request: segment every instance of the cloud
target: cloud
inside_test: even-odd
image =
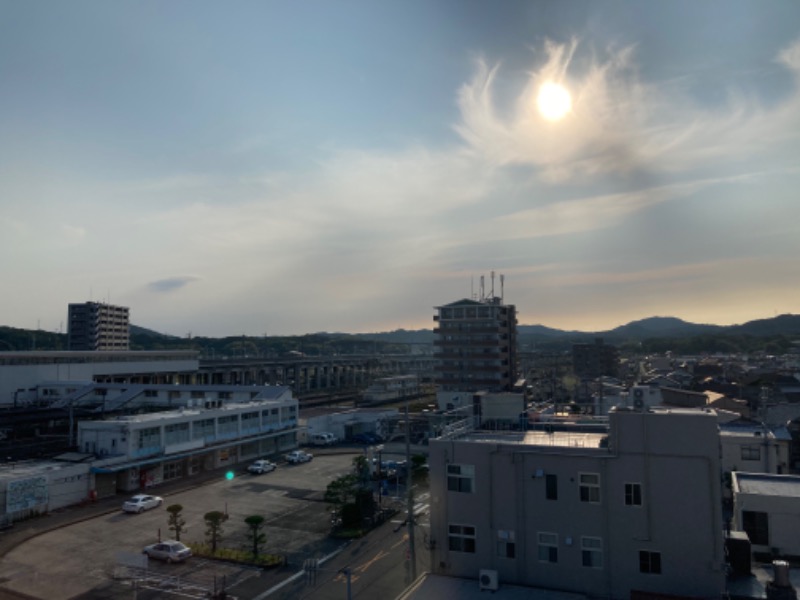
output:
[[[150,282],[146,287],[151,291],[159,293],[169,293],[185,287],[191,283],[199,280],[199,277],[189,276],[177,276]]]
[[[64,223],[61,227],[62,234],[66,240],[73,242],[79,242],[85,239],[87,233],[85,228]]]
[[[754,151],[797,138],[800,127],[800,98],[796,91],[773,109],[767,111],[754,94],[731,88],[727,104],[706,107],[686,92],[684,81],[648,82],[641,77],[636,64],[634,47],[580,54],[578,41],[567,44],[546,43],[539,55],[544,58],[538,68],[530,73],[523,88],[511,102],[495,102],[500,65],[489,66],[484,59],[477,60],[474,77],[459,90],[458,99],[462,120],[454,126],[471,153],[497,166],[528,165],[537,169],[542,181],[557,182],[644,170],[659,173],[689,172],[702,164],[706,169],[722,160],[739,159],[752,156]],[[537,113],[535,99],[540,85],[552,80],[565,85],[573,96],[573,112],[559,122],[548,122]],[[777,61],[795,75],[800,74],[800,41],[779,53]],[[503,111],[498,106],[511,104],[510,110]]]

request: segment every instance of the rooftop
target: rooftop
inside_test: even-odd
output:
[[[735,472],[734,475],[740,492],[748,494],[763,495],[800,498],[800,477],[798,476]]]
[[[582,448],[601,448],[601,441],[607,438],[607,434],[595,431],[587,431],[578,428],[565,431],[526,431],[522,432],[488,431],[474,431],[457,436],[458,441],[466,441],[480,443],[501,444],[510,444]]]

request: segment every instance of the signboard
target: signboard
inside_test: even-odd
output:
[[[48,500],[48,484],[46,476],[38,476],[24,479],[9,481],[6,492],[6,513],[12,513],[32,509],[47,504]]]

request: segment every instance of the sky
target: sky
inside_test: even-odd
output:
[[[695,323],[734,324],[800,310],[800,3],[725,0],[652,2],[425,0],[256,1],[164,0],[0,1],[0,325],[66,332],[67,304],[91,300],[129,306],[132,324],[179,336],[296,335],[321,331],[358,333],[433,327],[434,308],[464,298],[496,295],[517,307],[519,323],[597,332],[650,316],[675,316]],[[537,106],[538,93],[546,83],[567,91],[572,104],[561,119],[547,119]]]

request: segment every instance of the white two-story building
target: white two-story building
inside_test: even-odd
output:
[[[256,400],[240,402],[202,401],[193,406],[164,411],[115,417],[102,420],[80,422],[78,426],[78,445],[81,452],[93,454],[99,458],[91,464],[97,496],[110,495],[117,492],[144,489],[172,479],[192,476],[202,472],[265,456],[273,456],[297,446],[298,404],[288,388],[263,388]]]

